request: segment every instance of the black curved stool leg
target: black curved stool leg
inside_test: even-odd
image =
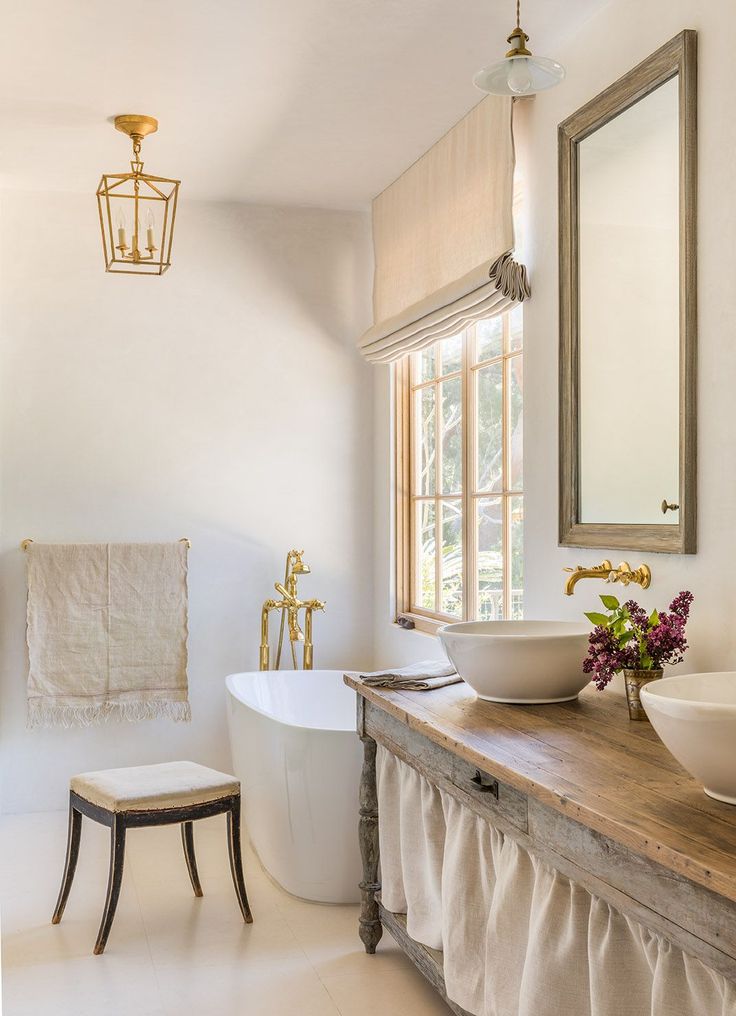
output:
[[[252,923],[253,919],[247,896],[242,867],[242,861],[240,831],[240,797],[233,799],[232,807],[227,811],[227,829],[230,864],[233,881],[238,901],[245,923]]]
[[[56,925],[61,921],[68,898],[77,865],[81,835],[82,814],[74,808],[70,801],[69,813],[67,851],[63,876],[59,894],[52,918],[52,924]]]
[[[120,814],[115,814],[112,819],[111,832],[111,844],[110,865],[106,900],[102,920],[94,949],[94,954],[99,956],[104,951],[115,914],[122,882],[126,833],[124,818]]]
[[[186,821],[181,823],[181,833],[183,849],[191,883],[195,897],[202,897],[203,893],[199,878],[194,846],[193,821]]]

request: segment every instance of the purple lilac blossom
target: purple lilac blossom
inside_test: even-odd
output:
[[[597,625],[590,634],[588,654],[583,664],[583,671],[590,674],[598,690],[602,690],[609,684],[615,673],[625,669],[657,669],[682,662],[688,646],[685,634],[685,628],[693,598],[689,591],[681,591],[670,605],[669,611],[659,614],[656,623],[652,626],[646,611],[635,601],[629,601],[623,605],[628,614],[626,629],[635,635],[622,645],[619,639],[610,628],[604,625]]]

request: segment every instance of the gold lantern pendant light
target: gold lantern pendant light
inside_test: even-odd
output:
[[[133,157],[130,172],[115,174],[103,174],[97,191],[97,195],[106,271],[115,273],[161,275],[171,266],[171,255],[180,181],[144,173],[141,157],[141,148],[144,138],[158,130],[158,121],[153,117],[134,114],[115,116],[115,128],[130,136],[133,147]]]

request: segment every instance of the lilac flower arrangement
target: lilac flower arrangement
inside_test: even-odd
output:
[[[617,673],[623,670],[658,670],[665,666],[681,663],[688,646],[685,629],[694,597],[690,591],[682,591],[671,603],[668,612],[653,611],[650,615],[635,601],[631,600],[621,605],[616,597],[609,595],[600,596],[601,600],[608,613],[589,612],[585,615],[595,626],[590,635],[588,654],[583,664],[584,672],[591,674],[597,688],[602,691]]]

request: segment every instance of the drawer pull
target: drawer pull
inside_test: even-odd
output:
[[[498,782],[484,777],[479,770],[476,770],[476,775],[471,778],[471,782],[480,790],[485,793],[490,793],[498,800]]]

